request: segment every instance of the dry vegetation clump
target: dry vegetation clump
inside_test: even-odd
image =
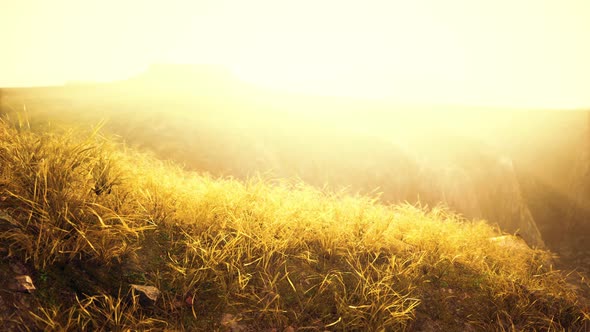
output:
[[[133,331],[160,330],[166,330],[169,324],[165,320],[149,317],[141,307],[138,294],[131,293],[126,296],[118,296],[102,295],[88,296],[81,300],[77,298],[74,305],[66,308],[59,306],[40,306],[36,312],[32,312],[27,316],[22,316],[15,319],[17,323],[29,330],[36,331]]]
[[[100,264],[105,264],[129,254],[138,249],[132,245],[131,238],[138,238],[140,233],[152,227],[135,216],[135,211],[121,201],[124,197],[106,200],[102,197],[120,185],[121,175],[117,170],[117,154],[105,139],[94,133],[82,140],[77,139],[74,132],[35,134],[29,131],[18,132],[2,124],[0,135],[2,142],[0,150],[2,201],[0,205],[11,217],[0,238],[8,243],[10,250],[15,252],[38,268],[43,268],[54,263],[76,260],[90,260]]]
[[[85,136],[72,131],[56,133],[17,129],[4,122],[0,124],[0,208],[7,217],[0,218],[0,242],[9,248],[6,254],[27,263],[36,271],[33,276],[39,291],[30,295],[38,305],[33,309],[20,311],[8,319],[32,330],[91,330],[314,331],[385,331],[439,329],[448,331],[481,330],[561,330],[582,331],[588,329],[588,316],[566,284],[560,272],[552,270],[550,254],[520,245],[510,236],[501,242],[492,239],[502,234],[482,221],[468,221],[442,207],[429,210],[413,205],[384,206],[376,198],[317,189],[297,181],[254,178],[244,182],[192,173],[123,148],[95,132]],[[155,303],[142,303],[130,289],[131,284],[156,286],[162,294]]]

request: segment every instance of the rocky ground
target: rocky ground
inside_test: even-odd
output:
[[[9,256],[8,250],[0,247],[0,323],[2,331],[13,332],[34,329],[33,323],[24,321],[20,317],[19,312],[32,310],[40,305],[40,300],[45,292],[56,292],[61,293],[64,302],[75,301],[75,294],[74,290],[64,287],[62,283],[49,280],[43,272],[36,271],[27,264],[18,259]],[[570,256],[563,256],[555,255],[554,266],[567,276],[567,280],[571,288],[577,292],[579,300],[583,307],[590,309],[590,251],[582,251],[575,253],[566,253]],[[220,327],[222,331],[241,331],[246,328],[240,324],[238,318],[228,313],[223,315],[216,325]],[[414,325],[410,325],[410,330],[421,331],[439,331],[441,327],[438,321],[421,316]],[[459,296],[453,293],[462,291],[442,288],[441,293],[449,292],[448,296]],[[477,329],[465,323],[465,331],[476,331]],[[149,300],[153,292],[149,290],[145,292],[139,289]],[[282,331],[295,332],[295,328],[289,326]],[[469,294],[465,292],[464,297],[469,298]],[[457,310],[461,310],[459,305]],[[281,330],[273,330],[277,332]]]

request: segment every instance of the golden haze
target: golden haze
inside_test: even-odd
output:
[[[39,0],[24,0],[3,5],[0,21],[3,51],[0,63],[0,86],[19,86],[42,85],[84,80],[109,80],[125,78],[141,72],[151,63],[211,63],[224,65],[245,80],[282,91],[302,92],[308,94],[350,96],[412,103],[459,104],[537,108],[580,108],[590,106],[590,100],[584,83],[590,75],[590,46],[582,41],[590,39],[590,4],[585,1],[481,1],[455,0],[442,2],[433,0],[340,2],[336,1],[196,1],[174,0],[160,3],[135,1],[86,1],[58,0],[50,3]]]

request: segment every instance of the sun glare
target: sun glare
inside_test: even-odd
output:
[[[56,84],[71,81],[114,80],[136,75],[153,63],[216,63],[231,69],[241,79],[272,89],[312,94],[378,98],[407,102],[511,106],[516,107],[570,108],[589,106],[590,102],[584,83],[590,75],[590,44],[582,42],[590,37],[590,4],[584,1],[481,1],[455,0],[443,2],[432,0],[410,1],[281,1],[259,0],[245,2],[172,0],[161,4],[136,1],[87,1],[60,0],[49,3],[38,0],[24,0],[3,6],[0,19],[3,49],[12,50],[2,54],[0,86]]]

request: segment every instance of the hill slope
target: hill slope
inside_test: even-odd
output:
[[[394,105],[360,102],[349,99],[291,96],[259,91],[213,69],[189,67],[170,71],[165,68],[156,68],[132,80],[89,87],[71,87],[15,90],[8,93],[5,104],[15,108],[22,102],[36,123],[47,121],[92,125],[105,117],[110,119],[104,129],[124,138],[132,146],[155,152],[157,156],[185,164],[193,170],[219,175],[230,175],[244,180],[253,174],[270,172],[280,177],[297,177],[314,186],[329,185],[334,191],[347,186],[352,192],[369,193],[378,188],[384,203],[419,202],[432,207],[442,201],[457,212],[469,218],[493,220],[504,231],[522,236],[529,245],[542,248],[545,244],[544,237],[551,234],[541,234],[535,217],[540,214],[530,210],[517,175],[521,170],[526,149],[520,148],[519,153],[506,154],[506,146],[518,145],[524,136],[534,142],[528,135],[512,133],[530,129],[510,124],[500,137],[512,137],[498,147],[473,133],[481,131],[488,137],[499,133],[492,128],[507,126],[508,115],[497,116],[480,110],[443,112],[414,108],[393,111]],[[544,218],[547,225],[560,224]]]
[[[257,172],[272,172],[280,177],[299,177],[307,183],[319,186],[329,185],[334,191],[346,185],[352,192],[371,193],[378,187],[384,203],[420,202],[431,207],[442,201],[467,218],[482,218],[492,221],[504,231],[522,236],[529,245],[541,248],[545,246],[565,257],[571,257],[573,252],[590,252],[588,245],[587,209],[584,200],[584,156],[588,116],[586,111],[533,111],[450,106],[415,106],[390,104],[386,102],[290,94],[264,89],[242,82],[225,70],[214,66],[161,65],[151,67],[144,73],[128,80],[108,83],[0,90],[0,112],[12,113],[24,108],[35,122],[48,121],[92,125],[106,118],[110,119],[104,130],[122,137],[132,146],[155,152],[158,157],[187,165],[191,170],[246,179]]]
[[[512,236],[503,236],[483,221],[468,221],[441,207],[428,212],[411,205],[382,205],[374,198],[320,190],[293,181],[252,178],[246,181],[210,177],[186,171],[130,150],[96,134],[81,134],[71,129],[63,132],[33,132],[22,126],[13,127],[3,122],[0,126],[0,270],[3,291],[0,295],[0,324],[10,330],[121,330],[284,331],[343,330],[352,331],[383,330],[450,331],[567,329],[577,331],[588,330],[588,310],[558,272],[553,270],[548,252],[533,250]],[[18,275],[29,275],[37,290],[30,293],[19,291]]]

